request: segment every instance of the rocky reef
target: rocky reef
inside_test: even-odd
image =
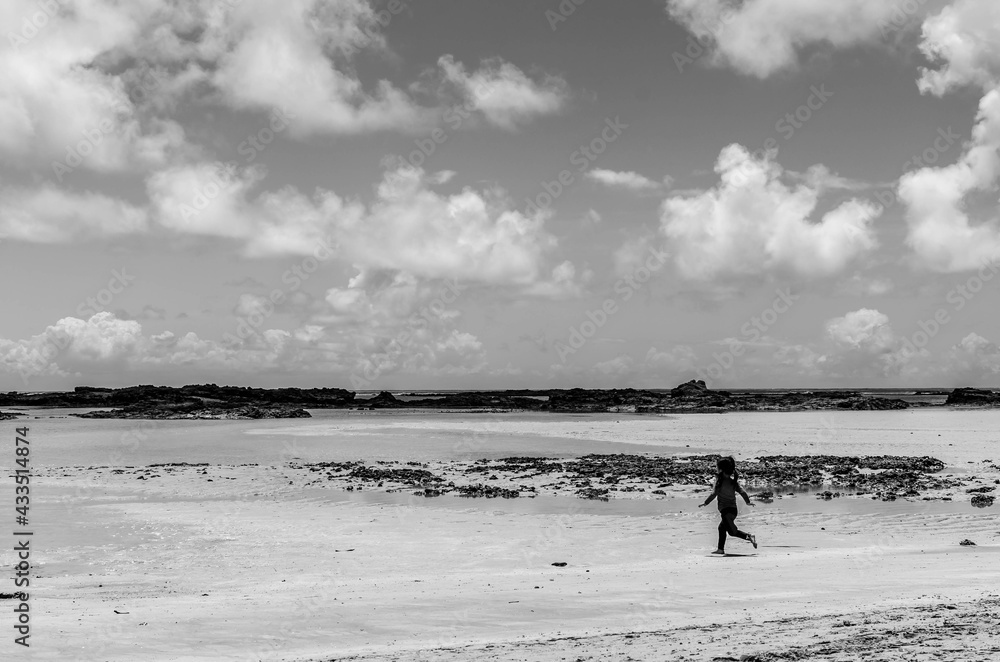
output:
[[[427,463],[380,461],[375,467],[362,462],[290,464],[293,468],[317,474],[323,482],[339,485],[350,491],[361,490],[367,485],[392,491],[409,490],[416,496],[433,497],[449,494],[466,497],[499,498],[533,497],[542,494],[568,495],[602,501],[637,493],[665,495],[664,488],[706,490],[716,477],[718,455],[662,456],[619,454],[592,454],[574,458],[520,457]],[[880,456],[859,457],[826,455],[804,456],[763,456],[740,463],[740,480],[760,501],[767,502],[776,498],[775,492],[811,490],[824,499],[849,496],[891,501],[901,498],[945,498],[943,492],[966,485],[959,477],[939,475],[946,465],[934,457]],[[992,485],[970,490],[974,505],[992,505]]]
[[[256,405],[290,405],[309,408],[340,407],[354,406],[355,392],[337,388],[315,388],[311,389],[289,388],[268,389],[206,384],[177,387],[142,385],[116,389],[86,386],[76,387],[73,391],[55,392],[16,392],[0,393],[0,406],[87,407],[110,407],[123,408],[131,406],[185,406],[194,404],[206,407]]]
[[[945,405],[954,406],[1000,406],[1000,393],[984,389],[970,388],[956,388],[947,398]]]
[[[711,390],[702,380],[692,380],[670,390],[610,389],[567,389],[480,391],[428,394],[406,394],[405,399],[385,390],[368,399],[356,398],[355,392],[337,388],[288,388],[268,389],[214,385],[191,385],[177,388],[145,385],[116,389],[82,386],[68,392],[0,393],[0,406],[105,407],[124,410],[116,417],[200,417],[188,415],[198,408],[209,410],[242,407],[316,409],[325,408],[366,409],[394,409],[405,408],[496,412],[517,410],[568,413],[592,412],[607,413],[719,413],[735,411],[877,410],[907,409],[911,404],[901,399],[879,397],[858,391],[840,390],[747,390],[739,391]],[[958,388],[950,394],[945,405],[1000,406],[1000,393],[975,388]],[[168,414],[153,416],[159,409],[168,412],[184,411],[184,416]],[[220,412],[206,411],[202,417],[221,417]],[[926,403],[916,403],[920,406],[940,406]],[[263,415],[281,414],[283,409]]]
[[[139,404],[112,410],[102,410],[72,415],[82,418],[109,419],[191,419],[214,420],[237,420],[291,418],[311,418],[310,414],[304,409],[286,405],[271,406],[267,405],[261,406],[253,405],[208,407],[200,406],[171,406]]]

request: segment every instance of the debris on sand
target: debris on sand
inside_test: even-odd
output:
[[[965,539],[958,543],[962,546],[976,546],[976,543],[968,539]]]

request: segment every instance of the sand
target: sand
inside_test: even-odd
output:
[[[840,505],[803,495],[742,510],[738,525],[759,535],[761,548],[731,540],[727,550],[746,556],[712,557],[717,511],[697,508],[698,495],[678,492],[659,499],[655,512],[603,514],[598,505],[579,500],[432,500],[406,495],[349,494],[334,488],[308,487],[304,477],[280,463],[254,465],[213,463],[204,468],[151,468],[145,480],[123,467],[39,468],[37,517],[49,530],[38,559],[31,654],[2,642],[0,652],[15,651],[16,659],[143,660],[632,660],[783,659],[959,660],[1000,658],[996,637],[1000,575],[1000,519],[997,508],[975,509],[965,503]],[[991,457],[987,431],[981,429],[975,449],[966,442],[946,460],[958,464]],[[693,452],[715,451],[715,439],[685,432]],[[619,429],[620,439],[638,438],[638,427],[668,423],[636,419]],[[500,434],[526,434],[520,421],[503,430],[503,420],[490,423]],[[538,437],[555,433],[543,424],[529,431]],[[608,426],[599,419],[592,437]],[[968,537],[977,546],[959,546]]]

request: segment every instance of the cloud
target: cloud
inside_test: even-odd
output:
[[[0,12],[2,24],[17,28],[6,32],[4,40],[12,42],[0,51],[0,141],[0,160],[20,168],[44,167],[60,178],[76,167],[102,172],[118,172],[137,167],[157,167],[190,150],[180,126],[169,119],[157,117],[147,99],[162,82],[155,67],[122,58],[122,51],[141,37],[143,26],[156,19],[158,2],[130,3],[67,1],[64,9],[48,15],[39,4],[25,0],[9,0]],[[35,27],[29,17],[48,16],[43,26]],[[62,162],[64,171],[51,167]]]
[[[977,385],[994,386],[1000,371],[1000,348],[994,343],[972,331],[951,348],[947,356],[947,363],[952,381],[955,385]]]
[[[586,173],[587,178],[613,188],[620,188],[638,192],[651,192],[660,190],[670,184],[670,178],[665,178],[663,182],[657,182],[633,171],[620,172],[604,169],[592,169]]]
[[[31,338],[16,340],[0,338],[0,371],[21,375],[25,382],[43,377],[65,386],[67,378],[98,377],[102,383],[130,384],[153,375],[165,381],[189,380],[199,375],[205,379],[260,377],[270,375],[322,375],[327,382],[331,375],[342,381],[379,361],[378,377],[387,378],[396,373],[415,375],[465,375],[485,369],[486,361],[482,344],[475,336],[442,323],[413,330],[411,340],[396,353],[386,352],[384,329],[377,334],[358,336],[355,330],[335,325],[306,324],[293,331],[263,328],[240,343],[219,342],[199,337],[196,333],[175,334],[172,330],[152,335],[144,333],[139,321],[120,319],[105,310],[85,319],[65,317]]]
[[[922,68],[919,83],[921,91],[939,96],[956,87],[974,85],[988,90],[1000,86],[1000,5],[990,0],[955,0],[935,15],[928,17],[923,24],[923,38],[920,47],[929,60],[940,63],[940,69]]]
[[[147,188],[155,217],[161,225],[177,232],[237,239],[243,241],[245,254],[254,258],[278,255],[312,255],[322,250],[338,223],[345,224],[363,213],[364,207],[357,203],[348,203],[332,192],[318,189],[312,197],[307,197],[291,186],[272,191],[264,191],[254,197],[250,194],[266,176],[266,172],[257,166],[227,173],[216,164],[202,163],[167,169],[156,173],[147,180]]]
[[[142,232],[147,229],[147,214],[145,210],[118,199],[94,192],[73,192],[46,184],[33,188],[9,187],[0,189],[0,238],[43,243],[55,243],[86,238],[120,235]]]
[[[556,114],[563,109],[569,99],[568,86],[562,78],[550,75],[543,76],[537,81],[530,78],[517,67],[499,58],[494,58],[483,61],[479,69],[470,74],[461,63],[455,61],[451,55],[444,55],[437,61],[445,80],[457,89],[467,108],[479,111],[491,124],[510,131],[538,116]]]
[[[832,275],[844,269],[851,261],[876,247],[877,243],[871,223],[881,212],[874,204],[856,199],[848,200],[827,213],[816,223],[809,219],[817,206],[822,186],[801,181],[793,187],[782,182],[784,171],[769,155],[756,159],[742,146],[734,144],[721,150],[715,169],[722,180],[715,188],[691,195],[674,195],[663,202],[661,213],[661,230],[668,239],[680,273],[688,279],[707,280],[721,277],[753,275],[771,271],[786,271],[798,276],[815,277]]]
[[[879,350],[890,347],[894,342],[894,336],[887,316],[874,309],[860,309],[839,317],[828,320],[825,325],[826,335],[837,344],[853,348],[861,348]]]
[[[383,79],[367,91],[350,67],[335,67],[336,60],[350,60],[356,49],[376,45],[368,36],[376,28],[376,12],[368,2],[353,0],[325,3],[314,0],[291,0],[282,3],[250,2],[238,4],[212,38],[225,44],[216,61],[216,68],[208,77],[230,107],[263,110],[282,107],[292,119],[290,135],[301,137],[315,133],[358,133],[388,129],[414,130],[432,123],[432,112],[417,105],[408,95]]]
[[[903,12],[899,0],[745,0],[741,3],[734,3],[729,0],[667,0],[666,6],[670,16],[702,40],[707,40],[711,51],[709,61],[716,66],[728,65],[742,74],[765,78],[781,71],[796,68],[804,52],[823,46],[842,49],[878,42]]]
[[[947,166],[922,168],[904,175],[899,181],[898,196],[905,205],[908,228],[907,243],[914,251],[917,264],[932,271],[953,272],[977,269],[1000,256],[1000,229],[995,204],[979,208],[971,198],[975,194],[993,191],[1000,175],[1000,45],[999,11],[995,3],[961,0],[925,21],[922,49],[940,63],[938,70],[923,69],[920,81],[921,91],[940,95],[957,86],[970,85],[981,87],[986,91],[981,100],[971,138],[956,162]]]

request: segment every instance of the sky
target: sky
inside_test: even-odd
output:
[[[1000,385],[1000,225],[1000,4],[992,0],[441,0],[219,0],[6,0],[0,14],[0,265],[4,310],[0,325],[0,389],[24,391],[141,384],[339,387],[357,390],[613,387],[668,388],[693,378],[716,388],[948,387]]]

